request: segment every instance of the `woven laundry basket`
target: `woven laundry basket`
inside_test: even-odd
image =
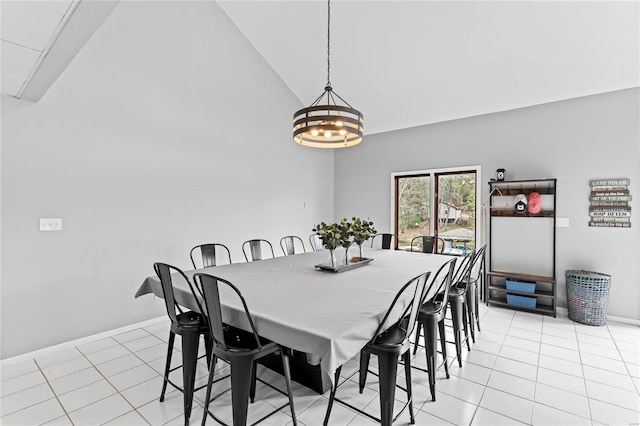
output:
[[[611,279],[610,275],[595,272],[580,270],[568,270],[565,272],[568,310],[568,315],[571,320],[581,323],[589,325],[601,326],[606,324],[606,317]]]

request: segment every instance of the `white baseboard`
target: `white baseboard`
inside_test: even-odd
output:
[[[638,326],[640,327],[640,320],[614,316],[607,315],[607,321],[615,322],[620,323]]]
[[[6,359],[0,360],[0,367],[4,367],[16,364],[22,362],[45,356],[49,354],[66,348],[78,346],[115,335],[124,333],[133,330],[150,326],[163,321],[167,321],[167,315],[163,316],[122,327],[71,341],[66,342],[53,346],[30,352]]]
[[[631,325],[638,326],[640,327],[640,320],[614,316],[607,315],[606,318],[607,322],[613,322]],[[568,309],[565,307],[557,307],[556,310],[558,316],[568,316]]]

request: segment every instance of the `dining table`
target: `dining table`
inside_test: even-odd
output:
[[[372,337],[400,288],[413,278],[425,272],[435,273],[451,256],[370,248],[363,255],[367,261],[361,265],[344,268],[344,262],[337,272],[328,266],[330,259],[328,250],[272,258],[253,262],[237,263],[184,271],[190,281],[196,273],[205,273],[228,280],[239,289],[246,302],[259,335],[305,356],[306,363],[317,368],[322,378],[320,393],[330,389],[336,369],[359,353]],[[250,330],[242,307],[237,300],[221,290],[221,301],[224,322],[246,330]],[[198,305],[188,285],[180,275],[172,276],[176,302],[189,309],[198,310]],[[149,293],[162,298],[162,289],[158,276],[152,275],[145,279],[135,294],[136,298]],[[410,303],[408,298],[401,301],[394,318],[389,318],[388,325],[401,318],[404,304]]]

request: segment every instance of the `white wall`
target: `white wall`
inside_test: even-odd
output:
[[[189,269],[188,251],[196,244],[217,241],[228,245],[235,261],[243,260],[240,243],[255,236],[272,240],[278,253],[280,236],[299,233],[306,242],[313,226],[333,214],[333,152],[300,147],[291,141],[291,117],[301,104],[214,2],[156,2],[122,2],[38,104],[2,96],[2,231],[1,358],[5,358],[165,314],[163,303],[148,296],[134,300],[134,294],[146,276],[153,275],[152,262],[161,261]],[[44,217],[63,218],[63,232],[38,232],[38,220]]]
[[[637,201],[640,196],[640,154],[639,150],[640,126],[639,89],[621,91],[476,117],[367,136],[362,144],[348,150],[335,151],[335,217],[358,215],[371,218],[380,231],[392,230],[390,173],[396,172],[481,164],[482,170],[481,182],[484,201],[488,194],[487,180],[495,176],[495,169],[502,167],[507,170],[507,179],[521,179],[554,177],[558,179],[557,216],[570,218],[570,228],[557,228],[557,257],[556,272],[559,284],[557,292],[560,306],[566,306],[565,269],[583,269],[612,274],[608,314],[638,320],[640,316],[640,275],[638,271],[640,212]],[[631,178],[632,208],[632,229],[588,228],[589,180],[596,178]]]

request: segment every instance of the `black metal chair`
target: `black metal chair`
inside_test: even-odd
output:
[[[463,277],[456,285],[459,287],[466,287],[466,292],[467,314],[468,314],[469,328],[472,340],[475,344],[475,326],[477,326],[477,330],[480,331],[479,312],[479,283],[481,286],[484,282],[484,265],[486,244],[476,251],[471,263],[470,269],[468,275]]]
[[[300,237],[292,235],[293,236],[286,236],[280,239],[280,244],[281,248],[285,256],[291,255],[299,253],[306,253],[306,249],[302,240]]]
[[[324,250],[324,246],[321,237],[317,234],[312,234],[309,236],[309,240],[312,250],[315,251],[320,251]]]
[[[262,260],[269,257],[263,257],[265,252],[271,255],[271,259],[275,257],[275,254],[272,246],[270,242],[266,240],[262,239],[251,239],[253,240],[248,240],[243,243],[242,248],[243,253],[247,262],[251,261],[255,261]]]
[[[346,402],[336,398],[336,390],[339,385],[341,366],[336,369],[334,381],[323,425],[328,424],[333,402],[337,401],[387,426],[391,425],[394,419],[393,413],[398,365],[398,358],[402,357],[405,369],[407,402],[396,416],[396,419],[408,405],[412,425],[415,423],[412,399],[411,374],[411,346],[409,339],[414,330],[421,302],[427,293],[426,284],[431,272],[426,272],[412,279],[399,290],[372,338],[360,352],[359,390],[362,394],[366,381],[369,362],[371,354],[377,355],[379,367],[380,407],[381,419],[378,419]],[[388,321],[392,312],[397,313],[400,308],[396,306],[399,300],[407,301],[408,295],[412,296],[399,320],[389,326]]]
[[[381,241],[381,249],[387,249],[395,248],[395,241],[397,241],[397,235],[390,233],[381,233],[374,235],[371,239],[371,245],[372,249],[377,241]]]
[[[154,263],[154,269],[159,279],[160,279],[167,312],[171,322],[163,385],[160,398],[160,402],[164,401],[165,393],[168,383],[183,393],[183,398],[185,425],[188,424],[192,408],[193,392],[202,388],[194,389],[196,368],[198,357],[198,349],[200,336],[204,334],[207,357],[207,361],[211,360],[212,341],[206,319],[201,313],[182,309],[175,300],[173,289],[172,273],[180,275],[188,284],[202,313],[203,312],[196,292],[191,282],[181,270],[173,266],[162,263]],[[171,369],[171,361],[176,333],[181,336],[182,346],[182,365]],[[169,379],[170,373],[181,367],[183,371],[183,388],[179,387]]]
[[[462,285],[458,286],[458,283],[468,280],[473,264],[473,258],[476,253],[472,251],[463,257],[455,272],[449,292],[448,299],[451,315],[452,325],[456,350],[456,356],[460,367],[462,367],[462,345],[466,343],[468,351],[471,351],[467,318],[469,318],[466,286]],[[464,338],[461,336],[464,332]]]
[[[219,253],[226,253],[227,264],[231,264],[231,257],[229,249],[225,245],[217,243],[208,243],[193,247],[190,252],[190,256],[194,269],[201,269],[206,267],[217,266],[220,257]]]
[[[294,426],[297,424],[295,413],[291,383],[288,349],[282,348],[276,343],[263,338],[258,335],[246,302],[238,289],[228,281],[218,277],[202,273],[196,273],[194,279],[197,288],[203,295],[208,320],[208,324],[213,340],[212,354],[209,364],[209,372],[202,425],[204,426],[208,416],[212,416],[218,423],[225,424],[209,410],[212,386],[217,358],[224,360],[230,364],[233,420],[233,426],[246,426],[248,409],[248,399],[254,400],[256,388],[255,384],[256,376],[256,360],[275,353],[280,352],[281,354],[289,402],[280,407],[261,419],[262,420],[289,405]],[[241,320],[245,320],[250,332],[223,323],[220,296],[221,291],[225,298],[236,297],[245,312],[240,311],[237,316]],[[274,389],[279,390],[265,382]]]
[[[451,239],[438,237],[437,247],[438,249],[438,253],[452,255],[455,251],[453,246],[453,242]]]
[[[434,253],[435,237],[431,236],[425,236],[416,236],[411,240],[410,251],[420,251],[424,253]]]
[[[436,382],[435,377],[435,372],[440,366],[444,365],[446,377],[449,378],[448,364],[446,348],[445,325],[444,320],[446,316],[449,292],[452,282],[455,269],[456,258],[447,261],[433,276],[429,287],[435,290],[434,296],[428,300],[423,302],[418,313],[417,328],[414,350],[414,356],[417,351],[421,329],[424,334],[424,344],[426,355],[427,369],[432,400],[436,400],[435,386]],[[437,353],[437,335],[439,331],[443,363],[436,367]]]

